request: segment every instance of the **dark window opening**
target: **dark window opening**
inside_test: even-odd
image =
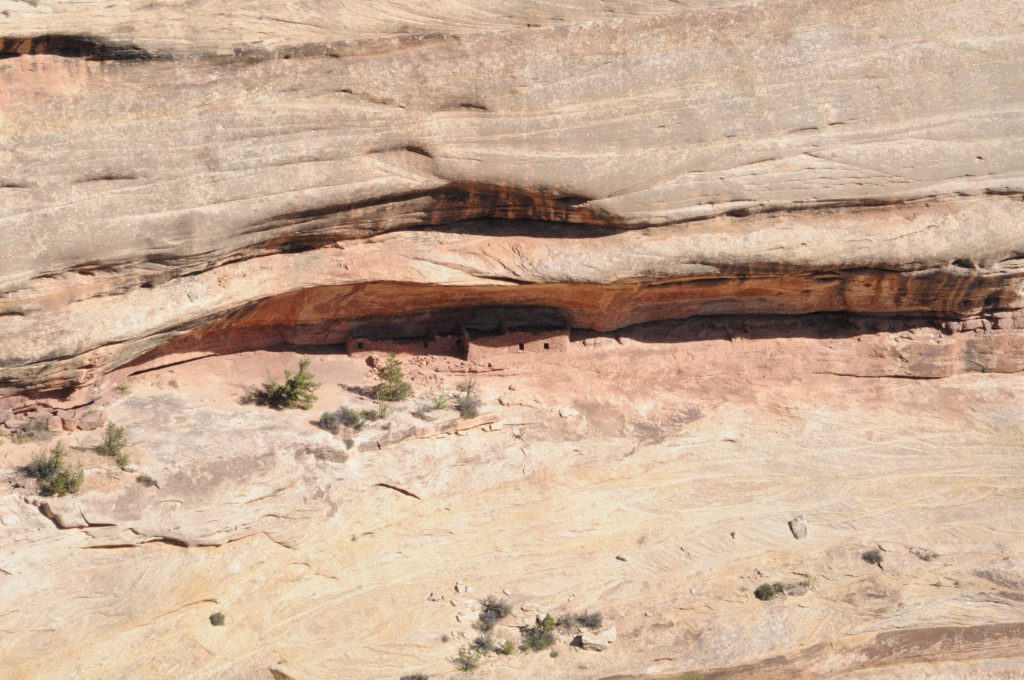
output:
[[[520,351],[526,350],[525,349],[525,345],[522,343],[521,342],[518,346]]]
[[[362,341],[358,341],[360,342],[357,342],[357,349],[362,349],[364,348],[364,344]]]
[[[542,345],[545,350],[549,350],[550,348],[550,344],[546,342]]]

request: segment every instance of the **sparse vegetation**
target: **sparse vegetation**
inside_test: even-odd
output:
[[[136,481],[140,484],[147,487],[159,487],[157,480],[152,477],[148,475],[143,474],[136,477]]]
[[[577,612],[563,615],[557,620],[557,624],[560,629],[568,630],[574,627],[581,627],[596,630],[602,626],[603,622],[603,615],[599,612],[585,612],[581,613]]]
[[[460,670],[468,673],[478,669],[480,662],[480,653],[463,646],[459,651],[456,657],[451,659],[452,663]]]
[[[508,656],[511,655],[515,652],[516,648],[515,644],[511,641],[505,641],[502,645],[497,648],[497,653]]]
[[[115,462],[118,467],[124,470],[131,464],[131,459],[127,452],[122,452],[115,457]]]
[[[226,619],[225,615],[221,612],[217,612],[210,615],[209,619],[211,624],[214,626],[224,626]]]
[[[393,353],[388,355],[387,361],[381,366],[377,368],[378,384],[374,387],[373,392],[376,399],[382,402],[392,402],[404,400],[412,395],[412,386],[405,381],[401,363]]]
[[[497,651],[498,647],[492,636],[488,633],[475,637],[471,646],[473,650],[483,655],[493,653]]]
[[[762,584],[755,589],[754,594],[757,599],[764,601],[768,601],[785,592],[786,588],[785,584],[778,582],[766,583]]]
[[[477,396],[476,380],[468,379],[458,386],[460,391],[456,398],[456,407],[462,418],[472,418],[478,415],[483,401]]]
[[[248,390],[242,398],[242,404],[253,404],[266,405],[281,409],[310,409],[318,398],[315,393],[319,386],[309,369],[311,361],[307,357],[300,360],[298,373],[294,374],[286,370],[283,385],[273,380],[264,384],[261,388]]]
[[[115,457],[122,453],[127,445],[127,440],[124,428],[111,422],[108,423],[104,433],[104,438],[98,449],[99,453],[106,456]]]
[[[559,654],[558,650],[553,649],[549,652],[549,656],[552,658],[557,658]]]
[[[376,419],[376,412],[372,411],[364,411],[360,412],[347,406],[342,406],[332,412],[324,412],[319,419],[319,426],[333,434],[338,434],[344,426],[353,430],[358,431],[362,429],[368,421]],[[368,418],[368,414],[372,416]]]
[[[910,549],[912,554],[923,561],[929,562],[939,557],[939,554],[935,550],[920,548]]]
[[[434,396],[431,402],[431,405],[434,410],[439,410],[448,408],[449,404],[449,397],[444,394],[439,394]]]
[[[555,631],[557,624],[554,618],[548,613],[543,619],[538,619],[534,626],[526,627],[522,629],[522,640],[521,649],[524,651],[540,651],[549,648],[556,642]]]
[[[425,674],[421,673],[416,673],[412,674],[408,674],[401,676],[400,680],[429,680],[429,676]]]
[[[107,426],[104,435],[104,439],[98,448],[98,452],[103,455],[114,457],[117,465],[123,469],[132,462],[126,451],[127,444],[127,440],[124,428],[117,425],[111,422]]]
[[[475,626],[479,630],[485,632],[491,631],[500,620],[508,616],[511,612],[511,605],[505,600],[492,597],[487,597],[481,602],[482,608]]]
[[[80,490],[84,479],[84,469],[80,464],[73,468],[68,466],[66,462],[67,450],[62,443],[58,443],[48,455],[44,453],[35,457],[25,468],[26,473],[40,481],[40,492],[46,495],[60,496],[75,493]]]
[[[21,428],[12,433],[12,438],[16,444],[22,444],[30,441],[43,442],[48,441],[53,437],[53,433],[49,431],[47,418],[34,418]]]
[[[870,564],[881,567],[883,559],[882,553],[878,549],[874,549],[863,552],[861,556],[862,560]]]

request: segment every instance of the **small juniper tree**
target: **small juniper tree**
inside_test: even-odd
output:
[[[127,445],[127,440],[124,428],[110,422],[107,426],[104,434],[104,438],[99,447],[99,453],[108,456],[116,458],[120,456]]]
[[[388,355],[387,361],[377,369],[378,383],[374,388],[374,397],[383,402],[391,402],[404,400],[412,395],[412,386],[405,381],[401,363],[393,353]]]
[[[554,645],[556,640],[555,635],[556,623],[555,619],[548,614],[542,620],[538,619],[535,625],[522,629],[522,643],[521,647],[523,651],[538,651],[549,648]]]
[[[285,379],[283,385],[274,380],[264,384],[261,389],[248,391],[242,399],[242,403],[253,403],[285,409],[311,409],[317,398],[315,392],[320,386],[315,380],[309,368],[311,362],[307,357],[300,360],[298,373],[294,374],[285,369]]]

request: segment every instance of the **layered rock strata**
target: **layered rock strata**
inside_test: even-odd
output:
[[[609,331],[644,322],[707,316],[843,312],[1008,328],[1019,303],[1020,255],[1024,250],[1024,22],[1014,1],[988,3],[985,13],[965,2],[801,2],[581,3],[572,8],[541,1],[442,7],[413,2],[223,10],[211,1],[186,11],[170,3],[129,3],[101,13],[88,4],[5,3],[0,84],[4,92],[0,186],[0,394],[91,400],[103,375],[187,351],[221,351],[286,342],[342,342],[353,333],[416,335],[473,323],[521,323]]]

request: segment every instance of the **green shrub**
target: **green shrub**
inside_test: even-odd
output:
[[[360,412],[346,406],[342,406],[332,412],[324,412],[321,416],[318,422],[319,426],[333,434],[337,434],[341,431],[342,427],[348,427],[357,431],[361,430],[365,425],[368,420],[372,420],[375,418],[369,418],[366,411]]]
[[[460,670],[467,673],[475,670],[479,667],[480,661],[480,653],[464,647],[459,650],[457,656],[451,659],[452,663]]]
[[[522,629],[522,643],[521,648],[525,651],[539,651],[552,647],[556,641],[554,632],[556,628],[556,621],[548,614],[542,619],[538,619],[535,625]]]
[[[599,612],[590,613],[586,612],[580,613],[579,612],[566,614],[560,617],[557,622],[558,627],[564,629],[569,629],[575,627],[582,627],[595,630],[601,627],[603,623],[603,615]]]
[[[32,477],[42,481],[52,477],[63,467],[66,450],[62,443],[58,443],[49,454],[42,453],[34,457],[30,463],[25,467],[25,472]]]
[[[284,383],[280,384],[275,381],[266,382],[260,389],[249,389],[241,399],[243,404],[253,404],[266,405],[281,409],[291,409],[295,408],[307,410],[312,407],[317,398],[315,392],[320,387],[309,370],[310,359],[304,358],[300,360],[298,372],[294,375],[286,370]]]
[[[388,355],[387,361],[377,369],[378,384],[373,389],[375,398],[383,402],[392,402],[404,400],[412,395],[412,386],[405,381],[401,362],[392,354]]]
[[[444,394],[439,394],[434,396],[431,402],[431,407],[435,410],[439,410],[448,408],[449,404],[449,397]]]
[[[765,601],[770,600],[776,596],[785,592],[785,584],[778,582],[761,584],[754,592],[755,597],[760,600]]]
[[[514,643],[510,641],[505,641],[501,646],[496,649],[497,653],[508,656],[508,655],[512,655],[515,651],[516,647]]]
[[[226,619],[225,615],[221,612],[217,612],[210,615],[209,619],[211,624],[214,626],[224,626]]]
[[[500,620],[508,616],[511,612],[511,606],[507,601],[491,597],[487,597],[481,602],[482,608],[475,626],[479,630],[486,632],[491,631]]]
[[[462,418],[471,418],[476,417],[479,413],[482,402],[477,395],[475,380],[468,380],[459,385],[460,393],[456,398],[456,407]]]
[[[78,492],[84,480],[84,469],[80,464],[71,469],[65,462],[67,451],[62,442],[58,443],[49,454],[41,454],[35,457],[25,468],[25,472],[40,481],[40,492],[45,495],[61,496]]]
[[[875,549],[864,552],[861,557],[866,562],[880,567],[883,560],[883,556],[879,550]]]
[[[97,451],[103,455],[118,458],[127,446],[127,440],[124,428],[110,422],[105,429],[104,438]]]
[[[59,472],[46,482],[45,493],[49,495],[60,496],[76,493],[79,491],[84,481],[84,470],[80,464],[74,468],[63,467]]]
[[[476,637],[471,646],[473,650],[483,655],[496,652],[498,648],[492,636],[488,633]]]

